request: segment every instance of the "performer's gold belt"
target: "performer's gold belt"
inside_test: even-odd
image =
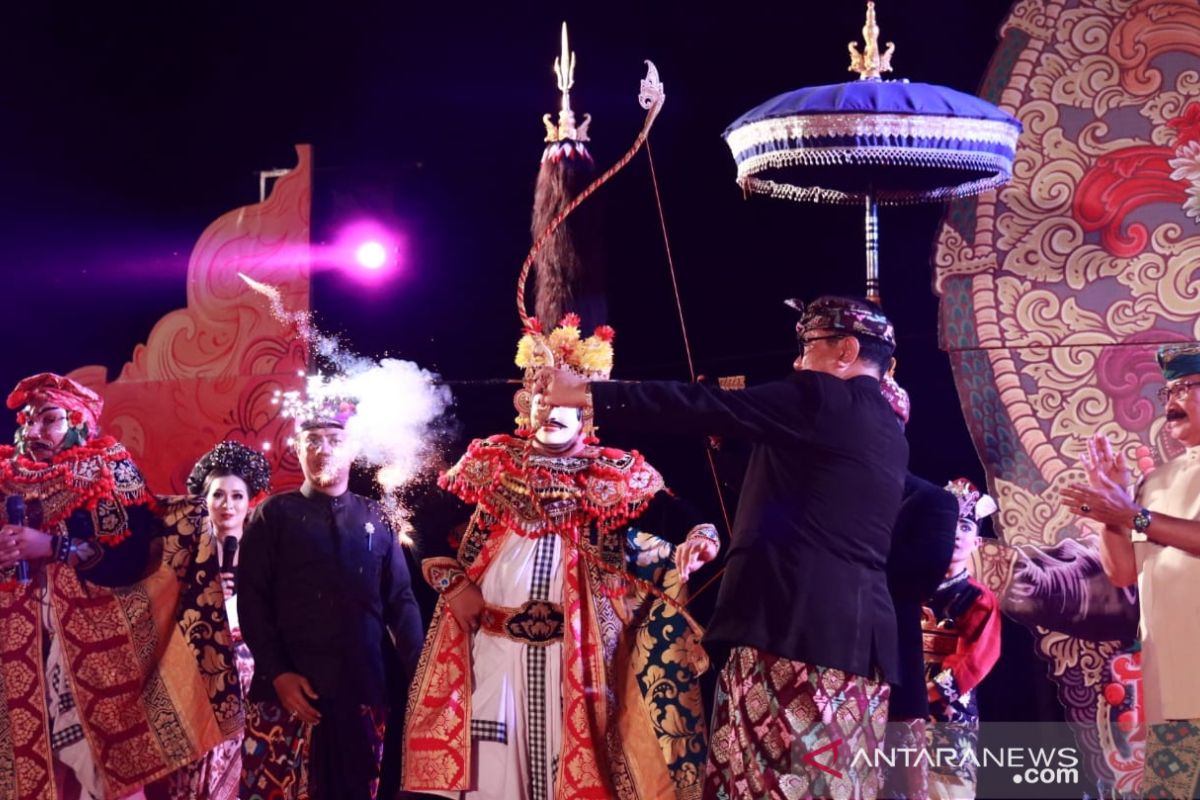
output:
[[[531,600],[519,608],[509,608],[489,605],[485,606],[480,619],[480,631],[535,646],[543,646],[562,641],[565,621],[561,605],[539,600]]]

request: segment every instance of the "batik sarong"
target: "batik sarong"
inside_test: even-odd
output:
[[[797,798],[875,798],[881,795],[882,772],[873,767],[886,730],[888,684],[838,670],[781,658],[751,647],[734,648],[719,677],[714,706],[704,797],[713,800],[790,800]]]
[[[256,702],[247,704],[245,736],[242,753],[242,781],[239,796],[244,800],[374,800],[378,789],[386,723],[386,708],[317,701],[322,720],[314,726],[304,723],[273,702]]]
[[[216,747],[203,759],[192,763],[167,777],[145,787],[144,793],[147,800],[231,800],[238,796],[241,774],[243,737],[240,731],[236,737],[227,740]],[[248,693],[254,667],[253,657],[244,641],[235,632],[234,649],[235,664],[243,696]]]
[[[975,763],[971,758],[948,759],[934,759],[928,770],[928,791],[931,800],[968,800],[975,797],[977,780]],[[977,715],[961,715],[953,721],[938,721],[935,717],[927,723],[927,749],[932,753],[951,751],[957,754],[978,753],[979,719]]]

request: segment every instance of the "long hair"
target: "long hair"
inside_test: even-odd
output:
[[[588,330],[607,321],[602,264],[600,226],[603,211],[594,195],[564,222],[536,255],[535,306],[537,317],[547,331],[552,329],[567,312],[573,311],[581,317],[583,329]],[[531,227],[531,235],[536,240],[566,207],[595,177],[595,168],[591,157],[581,144],[567,140],[553,143],[547,147],[540,166],[535,187]]]

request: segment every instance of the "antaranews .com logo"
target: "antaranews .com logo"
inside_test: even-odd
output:
[[[932,776],[941,775],[975,784],[977,797],[1004,800],[1075,798],[1088,794],[1096,781],[1087,775],[1082,753],[1069,726],[1063,723],[984,723],[974,736],[964,736],[963,728],[951,725],[928,725],[924,743],[912,741],[911,728],[891,724],[882,743],[868,747],[836,739],[810,751],[795,753],[806,765],[836,780],[851,773],[861,779],[873,772],[883,776],[890,770],[920,769]]]

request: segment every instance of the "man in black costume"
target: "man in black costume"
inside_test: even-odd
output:
[[[892,325],[877,306],[861,300],[823,296],[803,310],[797,329],[801,353],[789,378],[737,391],[673,382],[585,382],[559,369],[541,377],[552,405],[593,406],[598,426],[747,439],[754,446],[737,511],[727,568],[705,644],[731,650],[719,678],[711,735],[705,795],[718,798],[759,798],[773,793],[816,796],[879,792],[880,775],[843,757],[859,748],[872,749],[881,739],[887,714],[888,679],[896,676],[896,622],[884,572],[905,476],[909,448],[878,383],[896,346]],[[832,771],[816,765],[837,764]]]
[[[396,536],[377,503],[348,491],[349,473],[356,452],[346,429],[344,403],[341,412],[323,411],[299,423],[297,452],[305,479],[300,489],[270,497],[259,506],[244,535],[239,572],[241,628],[256,662],[247,716],[241,797],[374,798],[378,787],[387,708],[389,663],[398,666],[405,686],[413,673],[424,636],[406,562]]]

